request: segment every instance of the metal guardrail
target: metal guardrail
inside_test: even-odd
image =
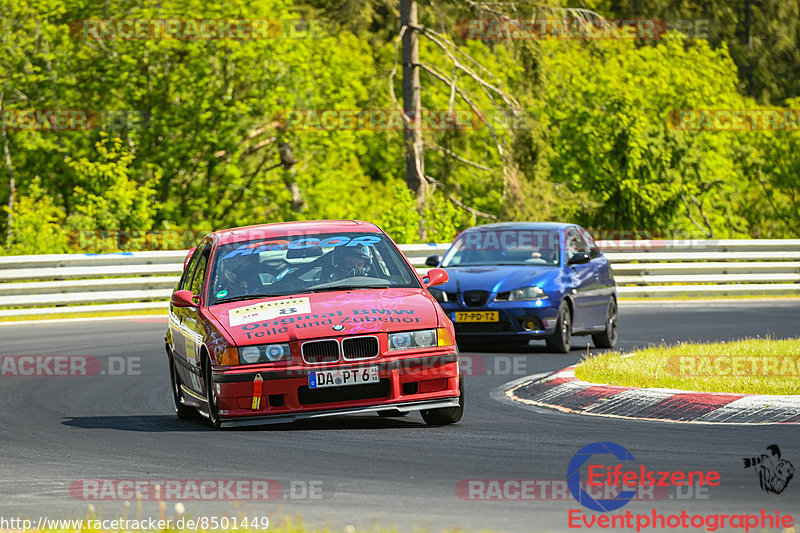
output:
[[[620,298],[653,298],[678,297],[800,295],[800,239],[727,240],[688,240],[597,241],[613,268]]]
[[[612,265],[621,298],[654,298],[675,297],[800,295],[800,238],[791,240],[597,241]],[[167,308],[168,300],[180,276],[186,251],[157,251],[107,254],[82,254],[15,256],[0,257],[0,317],[23,315]],[[415,244],[399,246],[419,272],[424,273],[429,268],[424,266],[427,255],[443,255],[449,244]]]

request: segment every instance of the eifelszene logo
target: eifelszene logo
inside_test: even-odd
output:
[[[635,495],[635,491],[628,490],[619,492],[614,499],[602,499],[596,500],[587,493],[581,486],[581,467],[596,454],[611,454],[621,461],[635,461],[634,456],[621,445],[611,442],[595,442],[584,447],[574,455],[568,466],[567,475],[567,482],[569,490],[574,499],[583,506],[595,511],[604,512],[616,510],[627,504]]]
[[[744,468],[753,468],[758,476],[761,489],[765,492],[777,494],[781,494],[784,490],[792,478],[794,473],[794,467],[789,461],[782,459],[779,445],[773,444],[766,448],[770,454],[763,454],[759,457],[751,457],[743,458]]]
[[[649,469],[643,464],[626,469],[624,464],[618,464],[612,467],[599,464],[595,461],[589,461],[596,455],[612,455],[620,461],[635,461],[634,456],[624,447],[616,443],[604,441],[591,443],[578,451],[570,461],[567,471],[567,484],[573,498],[583,506],[594,511],[605,513],[619,509],[636,497],[636,487],[650,487],[719,486],[720,476],[717,471],[656,471]],[[594,499],[581,485],[581,467],[587,463],[588,477],[586,487],[603,487],[611,489],[620,486],[627,490],[621,490],[614,498]]]
[[[567,486],[573,498],[584,507],[596,512],[590,513],[580,509],[569,509],[567,526],[571,529],[584,529],[597,528],[613,530],[628,529],[637,531],[691,529],[701,531],[717,531],[731,529],[749,531],[794,527],[794,516],[782,515],[780,511],[768,512],[763,509],[756,513],[727,514],[723,513],[695,514],[684,509],[679,512],[664,513],[655,508],[643,513],[627,510],[617,511],[634,498],[637,489],[647,487],[715,487],[720,485],[720,473],[713,470],[671,470],[655,471],[642,464],[632,463],[637,460],[627,449],[613,442],[594,442],[580,449],[572,458],[567,468]],[[761,478],[763,490],[783,490],[794,468],[781,458],[776,445],[768,448],[772,454],[745,459],[745,468],[765,466],[767,474]],[[595,499],[592,494],[596,494],[602,492],[602,498]],[[582,470],[586,475],[586,482],[581,481]]]

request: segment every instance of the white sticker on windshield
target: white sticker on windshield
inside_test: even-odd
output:
[[[229,310],[229,322],[230,326],[237,326],[243,324],[259,321],[273,319],[282,316],[311,313],[310,302],[308,297],[302,298],[294,298],[264,302],[252,305]]]

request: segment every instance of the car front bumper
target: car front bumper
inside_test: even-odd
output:
[[[445,302],[440,304],[445,312],[454,324],[457,338],[463,340],[477,340],[495,338],[502,338],[518,340],[543,338],[555,332],[559,302],[548,299],[530,301],[492,301],[486,305],[478,307],[471,307],[458,304]],[[459,321],[456,312],[483,312],[493,311],[498,312],[499,320],[487,322],[469,322]]]
[[[290,422],[297,419],[394,409],[402,411],[458,406],[460,365],[457,353],[442,351],[437,353],[418,354],[325,364],[285,366],[281,368],[267,365],[253,365],[216,368],[212,374],[222,425],[248,425]],[[363,369],[378,366],[379,382],[364,384],[333,387],[309,388],[309,373],[314,371]],[[261,378],[261,394],[257,394],[257,376]],[[260,397],[257,408],[253,409],[254,395]]]
[[[351,414],[378,412],[387,410],[387,405],[379,405],[375,406],[340,408],[322,411],[306,411],[283,414],[274,414],[262,416],[256,415],[251,415],[235,418],[221,418],[221,427],[234,427],[273,424],[289,423],[299,420]],[[457,397],[447,399],[400,403],[388,405],[391,409],[406,413],[419,410],[452,407],[456,407],[460,404]]]

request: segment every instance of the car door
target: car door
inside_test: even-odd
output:
[[[184,336],[182,330],[182,323],[184,318],[183,308],[175,307],[170,304],[169,315],[169,326],[171,331],[172,341],[172,351],[174,356],[185,360],[187,355],[186,353]],[[184,268],[183,273],[175,291],[184,290],[189,290],[192,280],[193,275],[200,257],[195,246],[190,258]]]
[[[578,253],[587,253],[585,244],[577,229],[573,227],[568,229],[565,238],[567,264],[566,268],[571,279],[571,291],[573,303],[573,330],[578,331],[591,327],[592,317],[592,285],[595,280],[591,262],[580,264],[569,264],[570,259]]]
[[[587,299],[589,322],[586,327],[604,327],[606,322],[608,306],[615,286],[608,261],[602,254],[591,235],[582,228],[578,228],[591,259],[589,263],[592,277]]]
[[[178,308],[171,306],[170,311],[170,326],[173,330],[174,347],[174,354],[178,361],[178,371],[182,382],[196,391],[200,391],[202,387],[198,372],[200,367],[199,352],[199,339],[198,322],[200,301],[198,299],[198,307]],[[207,241],[200,245],[194,253],[186,269],[178,290],[190,290],[194,296],[201,296],[203,284],[207,268],[211,247],[211,243]]]
[[[202,250],[198,250],[200,257],[196,266],[189,289],[198,299],[198,307],[184,308],[183,330],[185,341],[186,357],[187,361],[192,368],[189,372],[188,378],[192,388],[199,393],[203,393],[203,388],[201,376],[201,348],[205,332],[204,328],[200,320],[200,308],[206,300],[204,292],[211,250],[211,243],[206,243]]]

